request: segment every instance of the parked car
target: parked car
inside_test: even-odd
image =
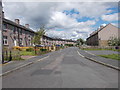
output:
[[[34,45],[37,47],[44,47],[44,45]]]

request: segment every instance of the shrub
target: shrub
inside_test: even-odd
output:
[[[26,51],[30,51],[30,52],[35,50],[33,48],[29,48],[27,49],[26,50]]]
[[[72,44],[65,44],[65,46],[69,46],[70,47],[74,45]]]
[[[47,49],[40,49],[40,51],[47,51]]]

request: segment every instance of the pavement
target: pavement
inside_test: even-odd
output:
[[[92,58],[93,59],[104,63],[109,64],[116,67],[120,67],[118,66],[120,62],[119,60],[110,59],[98,56],[96,55],[104,55],[113,54],[117,54],[119,53],[115,51],[105,50],[92,51],[80,50],[78,51],[84,56],[89,57],[87,58]]]
[[[96,55],[105,55],[114,54],[118,54],[118,52],[117,51],[107,50],[85,50]]]
[[[2,87],[5,88],[118,88],[118,75],[119,71],[114,69],[100,64],[87,59],[81,56],[81,54],[87,55],[89,54],[85,54],[85,51],[80,50],[76,47],[71,47],[69,48],[65,48],[65,49],[53,52],[40,56],[34,57],[23,62],[17,63],[18,62],[13,62],[9,64],[3,66],[3,71],[4,73],[11,69],[13,69],[17,67],[24,66],[24,65],[29,63],[32,62],[30,65],[26,65],[26,67],[19,69],[6,75],[2,77]],[[13,64],[16,63],[18,64]]]

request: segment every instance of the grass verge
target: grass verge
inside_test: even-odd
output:
[[[116,51],[120,51],[120,48],[119,50],[113,49],[106,49],[94,48],[95,49],[91,48],[81,48],[81,50],[107,50]]]
[[[105,58],[108,58],[116,60],[120,60],[120,56],[117,54],[111,54],[107,55],[97,55]]]
[[[20,51],[20,55],[23,56],[30,56],[28,55],[32,56],[36,56],[34,51]]]

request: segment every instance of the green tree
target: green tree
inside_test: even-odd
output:
[[[120,46],[120,37],[118,38],[114,37],[110,37],[110,39],[108,41],[108,45],[111,46]]]
[[[33,39],[33,43],[36,45],[39,44],[37,45],[41,44],[40,38],[41,39],[44,34],[45,36],[45,27],[43,26],[41,27],[40,28],[36,33],[36,34]]]
[[[35,54],[37,54],[36,47],[36,45],[40,45],[41,44],[41,40],[40,40],[45,33],[45,27],[43,25],[42,28],[41,26],[39,30],[38,30],[33,38],[32,44],[33,42],[35,46]]]
[[[82,45],[86,42],[81,38],[77,39],[77,45]]]

